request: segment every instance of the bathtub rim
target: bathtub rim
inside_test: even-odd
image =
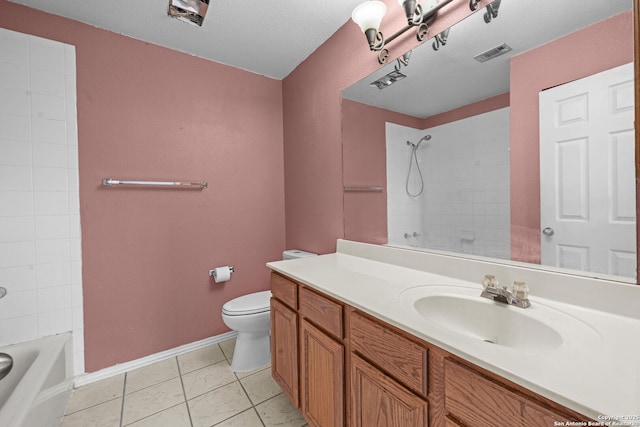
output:
[[[69,361],[72,354],[71,347],[72,332],[65,333],[49,336],[31,341],[10,345],[0,348],[0,352],[11,354],[11,349],[28,347],[36,349],[38,353],[36,358],[20,380],[7,400],[0,409],[0,425],[21,426],[28,415],[30,410],[38,400],[38,395],[43,391],[43,387],[60,353],[65,352],[65,379],[62,388],[71,390],[73,386],[73,377]]]

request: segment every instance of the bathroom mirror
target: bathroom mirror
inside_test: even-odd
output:
[[[413,50],[406,66],[394,60],[342,92],[345,232],[346,239],[529,263],[636,283],[636,253],[635,148],[633,90],[633,0],[603,2],[575,0],[529,2],[501,0],[496,11],[481,10]],[[600,104],[625,117],[625,124],[594,135],[583,129],[581,135],[548,135],[561,121],[568,129],[594,115],[585,102],[599,98],[601,92],[587,92],[594,87],[608,88]],[[406,76],[385,87],[388,74],[398,71]],[[602,153],[588,146],[588,141],[603,141]],[[615,81],[603,84],[598,79],[612,73]],[[600,194],[589,192],[604,181]],[[612,123],[619,119],[605,118],[598,123]],[[569,230],[578,236],[568,241]]]

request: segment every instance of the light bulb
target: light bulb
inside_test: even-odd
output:
[[[387,9],[385,4],[383,2],[376,0],[370,0],[372,1],[367,1],[357,6],[352,13],[352,20],[357,24],[358,24],[364,34],[368,30],[374,29],[377,32],[380,26],[382,19],[386,13]]]

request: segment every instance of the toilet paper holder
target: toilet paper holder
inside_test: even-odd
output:
[[[208,275],[211,277],[215,276],[214,275],[214,270],[216,269],[212,269],[208,271]],[[231,273],[235,272],[235,268],[233,266],[229,266],[229,270]]]

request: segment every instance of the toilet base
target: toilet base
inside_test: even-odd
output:
[[[254,370],[265,366],[269,364],[271,360],[270,336],[269,331],[257,333],[253,332],[239,332],[236,341],[231,365],[231,369],[236,372],[241,372]]]

